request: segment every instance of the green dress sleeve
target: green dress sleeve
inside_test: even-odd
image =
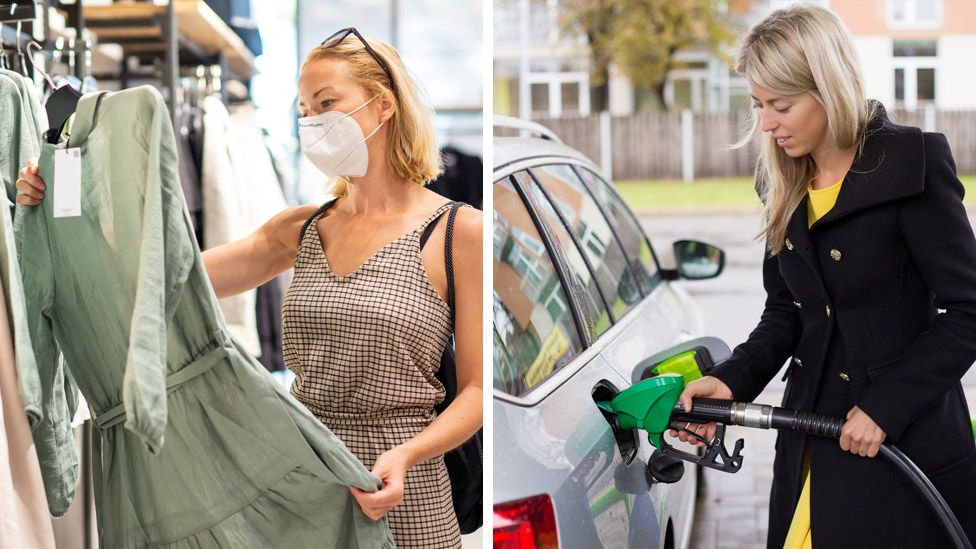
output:
[[[10,188],[16,193],[15,184],[21,164],[36,151],[37,144],[31,141],[31,135],[25,128],[31,117],[24,112],[27,107],[23,102],[17,81],[0,71],[0,113],[12,113],[9,123],[0,124],[0,181],[5,192],[0,199],[0,206],[4,211],[0,213],[0,275],[4,287],[7,310],[13,333],[16,352],[15,356],[19,394],[30,425],[35,426],[41,418],[41,394],[40,383],[27,329],[21,319],[27,318],[20,279],[20,270],[16,257],[12,215],[14,204],[10,194]]]
[[[193,261],[193,247],[187,236],[184,207],[169,207],[173,201],[183,202],[182,197],[164,189],[163,180],[177,177],[174,166],[162,163],[160,158],[175,158],[175,145],[171,124],[164,106],[160,105],[152,110],[148,165],[141,185],[144,195],[141,242],[138,261],[138,281],[129,333],[129,345],[123,382],[123,400],[126,413],[125,428],[140,437],[152,453],[157,453],[163,445],[167,416],[166,382],[167,370],[167,323],[174,313]],[[162,101],[157,95],[145,99]]]
[[[74,497],[78,475],[78,458],[71,426],[76,400],[67,396],[72,392],[70,383],[66,379],[66,371],[54,334],[51,314],[55,295],[54,270],[47,226],[42,208],[27,210],[18,206],[14,227],[16,238],[17,255],[21,258],[21,272],[25,301],[30,304],[26,311],[27,325],[41,387],[41,416],[33,431],[50,511],[56,517],[65,513]],[[53,174],[51,148],[43,150],[39,164],[41,177],[48,181]]]

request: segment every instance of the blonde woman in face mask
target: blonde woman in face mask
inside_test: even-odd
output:
[[[928,475],[953,510],[971,540],[976,541],[976,449],[960,379],[976,359],[976,241],[961,200],[963,192],[945,136],[891,123],[880,103],[864,99],[853,41],[840,19],[827,9],[806,5],[775,11],[748,32],[737,53],[736,70],[747,78],[754,109],[752,136],[762,142],[756,176],[765,214],[763,280],[767,298],[760,322],[744,343],[710,375],[687,385],[680,399],[687,410],[694,396],[753,401],[788,360],[783,406],[848,418],[839,442],[781,431],[778,436],[769,517],[768,548],[947,547],[950,542],[923,501],[887,462],[874,459],[883,441],[892,441]],[[710,440],[715,424],[689,426]]]
[[[254,288],[293,267],[296,271],[283,305],[285,362],[298,375],[290,391],[383,481],[383,489],[371,494],[351,488],[364,513],[375,520],[387,515],[398,547],[460,547],[460,536],[452,505],[450,481],[441,456],[470,438],[482,425],[482,214],[473,208],[458,208],[452,232],[455,308],[451,311],[445,261],[446,226],[451,203],[422,186],[442,172],[430,111],[423,103],[396,51],[383,41],[363,39],[355,29],[344,29],[313,50],[304,62],[299,79],[300,139],[306,157],[332,179],[333,202],[287,209],[245,239],[203,252],[209,278],[219,298]],[[444,389],[434,376],[450,333],[455,333],[458,394],[450,406],[436,418],[432,407],[443,399]],[[19,204],[34,205],[43,198],[43,185],[32,164],[21,172]]]

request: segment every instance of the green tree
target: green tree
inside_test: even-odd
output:
[[[724,57],[727,46],[733,42],[736,31],[728,16],[719,9],[720,0],[563,0],[563,26],[585,33],[590,43],[593,108],[600,111],[608,108],[607,83],[610,65],[614,64],[629,78],[635,87],[651,90],[661,106],[665,106],[664,91],[668,73],[677,67],[673,54],[682,49],[703,49]]]
[[[562,26],[571,32],[581,33],[586,36],[590,51],[590,87],[591,109],[601,111],[609,109],[609,70],[613,60],[613,29],[620,0],[564,0],[560,3]]]

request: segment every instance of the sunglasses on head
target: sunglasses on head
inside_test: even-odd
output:
[[[326,48],[331,48],[341,43],[351,34],[355,35],[360,41],[368,52],[382,68],[387,75],[393,95],[398,97],[395,81],[389,68],[385,62],[371,47],[362,35],[353,27],[350,27],[341,30],[332,35],[321,43],[319,47]]]

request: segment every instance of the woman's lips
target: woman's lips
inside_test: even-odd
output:
[[[786,137],[776,138],[777,145],[783,148],[786,148],[792,145],[793,143],[792,137],[788,136]]]

